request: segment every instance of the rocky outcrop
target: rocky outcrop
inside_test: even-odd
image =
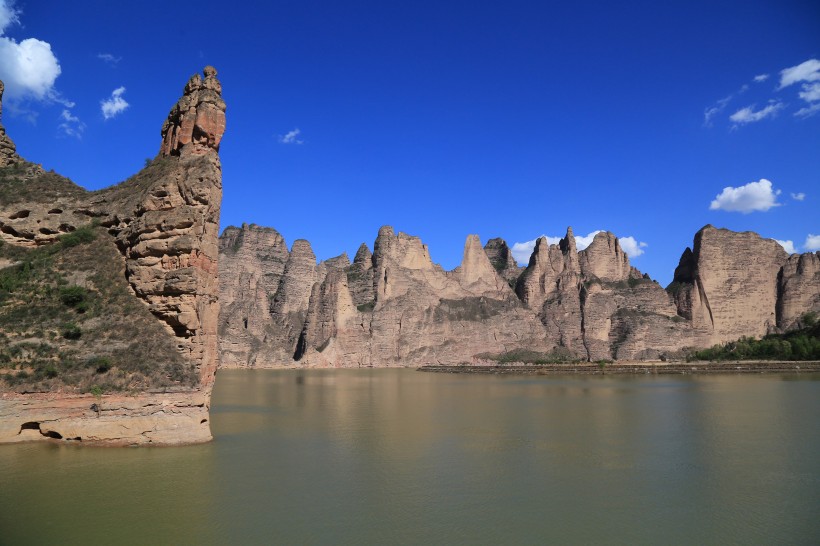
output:
[[[304,319],[283,305],[271,309],[276,334],[257,340],[255,366],[411,366],[429,363],[457,363],[481,361],[493,355],[536,353],[547,359],[612,360],[656,360],[673,357],[686,347],[709,346],[722,336],[752,335],[729,330],[733,313],[752,311],[752,315],[741,328],[757,332],[795,327],[805,312],[819,307],[818,255],[810,254],[784,259],[770,243],[755,236],[705,228],[696,237],[695,251],[687,249],[676,272],[676,281],[667,290],[633,267],[614,234],[601,231],[587,248],[578,252],[571,227],[557,245],[550,245],[545,237],[538,240],[526,269],[514,274],[507,244],[497,239],[483,248],[477,236],[468,236],[461,265],[449,273],[432,262],[427,247],[418,238],[384,227],[380,229],[372,256],[366,244],[361,246],[350,266],[344,259],[324,261],[316,267],[312,252],[299,267],[299,281],[279,282],[285,302],[298,301],[297,310],[304,310]],[[711,323],[701,321],[705,300],[723,325],[717,336]],[[769,296],[766,313],[743,301],[747,292],[762,300]],[[293,348],[297,325],[303,325]],[[515,277],[515,292],[507,281]],[[732,272],[743,263],[744,273]],[[774,300],[778,301],[776,326]],[[275,356],[271,356],[274,347],[281,347]],[[781,294],[772,299],[772,290]]]
[[[815,313],[820,316],[820,252],[791,255],[783,266],[778,277],[778,294],[776,310],[777,325],[780,330],[787,331],[793,328],[806,325],[802,323],[803,317],[808,313]]]
[[[0,168],[19,163],[21,159],[17,154],[15,144],[7,135],[4,127],[0,122]],[[0,119],[2,116],[2,99],[4,92],[4,85],[2,81],[0,81]]]
[[[197,415],[207,408],[219,357],[217,329],[219,311],[217,273],[218,247],[217,242],[222,186],[218,149],[225,125],[221,86],[212,67],[207,67],[204,81],[198,76],[192,77],[185,89],[183,97],[172,110],[162,129],[163,140],[159,156],[137,175],[114,187],[96,192],[87,192],[56,175],[30,176],[19,169],[17,178],[6,183],[18,185],[28,197],[26,202],[13,199],[0,203],[0,233],[7,243],[28,246],[53,243],[58,237],[92,223],[106,227],[124,260],[125,276],[133,292],[165,326],[167,335],[174,339],[180,354],[195,365],[197,376],[196,392],[187,396],[201,401],[191,405]],[[32,421],[41,421],[32,413],[37,405],[26,397],[3,404],[23,404]],[[204,441],[210,438],[208,426],[197,426],[190,441]],[[79,428],[83,421],[73,413],[70,417]],[[145,436],[133,438],[133,443],[143,443]],[[115,443],[130,443],[118,436]],[[126,410],[120,417],[125,419],[131,414]],[[141,412],[140,419],[151,413]]]
[[[492,238],[484,245],[484,250],[491,263],[501,277],[514,287],[517,280],[523,270],[516,262],[508,245],[502,238]]]
[[[229,227],[224,230],[219,240],[219,272],[220,296],[219,339],[222,365],[236,367],[251,366],[264,340],[275,334],[271,313],[271,307],[280,283],[290,254],[284,238],[275,230],[254,225],[243,224],[241,228]]]
[[[184,146],[191,145],[190,151],[194,153],[204,153],[210,150],[218,150],[226,125],[225,111],[226,105],[221,95],[222,89],[221,84],[216,77],[217,72],[211,65],[204,68],[204,80],[198,73],[191,77],[184,89],[184,94],[173,108],[162,128],[162,142],[160,153],[164,156],[179,154]]]
[[[777,330],[776,310],[778,298],[778,277],[781,269],[790,258],[776,241],[762,238],[753,232],[735,232],[706,225],[695,236],[693,248],[685,251],[677,268],[670,289],[674,296],[679,314],[690,320],[693,329],[703,333],[710,345],[735,340],[743,336],[758,337]]]

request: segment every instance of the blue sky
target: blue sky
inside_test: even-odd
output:
[[[228,126],[221,150],[224,191],[222,226],[252,222],[277,228],[287,239],[308,238],[320,260],[371,242],[384,223],[422,238],[434,259],[449,269],[459,264],[466,234],[504,238],[510,245],[563,234],[568,225],[581,237],[601,228],[631,239],[632,263],[665,285],[695,232],[707,223],[791,242],[796,252],[820,246],[820,214],[820,5],[813,1],[729,2],[634,2],[620,7],[608,2],[439,1],[389,2],[287,1],[232,3],[201,1],[195,4],[0,0],[0,77],[7,83],[2,120],[22,155],[93,190],[131,176],[159,149],[161,125],[189,76],[211,63],[218,69],[228,107]]]

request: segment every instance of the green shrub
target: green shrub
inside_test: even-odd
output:
[[[79,312],[84,312],[87,307],[87,305],[80,311],[79,307],[86,302],[87,291],[82,287],[74,285],[60,288],[60,299],[63,304],[69,307],[77,308]]]
[[[68,248],[92,242],[96,237],[93,229],[93,225],[89,225],[78,228],[74,231],[59,237],[60,244],[64,248]]]
[[[73,323],[68,323],[63,330],[62,335],[65,339],[72,340],[76,340],[80,338],[82,334],[81,329],[77,325]]]

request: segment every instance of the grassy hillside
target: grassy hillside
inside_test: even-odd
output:
[[[111,237],[103,228],[89,225],[63,236],[54,244],[29,250],[0,242],[0,264],[11,262],[10,266],[0,269],[0,390],[23,392],[61,391],[66,392],[103,392],[192,387],[198,380],[193,364],[179,354],[174,337],[134,294],[125,278],[124,261]]]

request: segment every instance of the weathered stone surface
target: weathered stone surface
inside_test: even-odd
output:
[[[221,84],[216,77],[217,73],[213,67],[207,66],[204,70],[204,80],[198,73],[191,77],[185,87],[183,96],[172,109],[162,129],[162,141],[160,152],[162,156],[178,154],[185,145],[192,144],[192,153],[204,153],[209,149],[218,150],[226,125],[225,111],[227,106],[221,96]]]
[[[283,237],[273,229],[244,224],[239,228],[231,226],[225,229],[219,239],[219,277],[220,291],[219,340],[222,366],[229,367],[253,366],[260,347],[266,338],[274,334],[272,317],[270,312],[274,297],[278,289],[289,255],[286,243]]]
[[[778,298],[776,312],[778,328],[785,331],[801,325],[801,319],[806,313],[813,312],[820,315],[820,252],[791,255],[782,268],[778,280]]]
[[[16,147],[14,143],[7,135],[4,126],[0,122],[0,167],[5,167],[17,163],[21,160],[16,151]],[[2,115],[2,99],[4,92],[4,85],[2,81],[0,81],[0,118]]]
[[[585,278],[597,278],[603,281],[617,282],[628,279],[633,273],[628,257],[621,248],[616,236],[609,232],[600,232],[595,235],[592,243],[578,255],[582,273]]]
[[[736,232],[707,225],[696,234],[693,249],[684,252],[669,291],[674,293],[679,314],[690,319],[693,329],[707,333],[710,345],[735,340],[743,336],[762,336],[777,329],[776,310],[778,294],[778,273],[790,257],[775,240],[765,239],[752,232]]]
[[[128,446],[147,445],[180,445],[206,442],[212,439],[209,422],[209,393],[199,391],[168,394],[142,394],[133,396],[111,395],[104,396],[51,394],[31,395],[15,395],[7,393],[0,395],[0,444],[34,441],[63,441],[85,445]]]
[[[511,286],[515,286],[517,280],[524,268],[517,264],[507,243],[502,238],[492,238],[484,245],[484,250],[493,266],[501,277],[507,281]]]
[[[494,242],[488,255],[475,235],[468,236],[461,265],[448,273],[432,262],[427,248],[419,239],[384,226],[379,232],[372,256],[367,246],[362,244],[352,264],[342,269],[327,268],[326,276],[320,267],[336,260],[322,262],[311,275],[312,253],[300,268],[300,287],[287,289],[282,294],[300,294],[299,310],[308,299],[304,320],[273,309],[273,323],[286,326],[289,333],[277,357],[268,357],[283,338],[270,337],[256,349],[256,366],[288,365],[345,367],[368,366],[411,366],[430,363],[454,363],[482,361],[486,354],[531,351],[584,360],[657,360],[671,357],[685,347],[710,345],[714,338],[711,323],[705,325],[697,319],[703,307],[697,295],[679,282],[680,289],[665,290],[632,266],[614,234],[601,232],[587,249],[578,252],[571,228],[559,244],[550,246],[545,238],[538,240],[527,268],[518,277],[514,294],[491,259],[501,263],[508,252],[503,242]],[[783,269],[779,286],[787,301],[778,317],[797,317],[817,303],[816,255],[806,255],[802,259],[796,256]],[[772,245],[737,245],[733,235],[744,241],[748,234],[728,234],[726,240],[706,242],[748,253],[734,257],[736,261],[765,264],[758,279],[777,284],[779,255]],[[715,265],[700,265],[696,254],[689,250],[683,256],[675,278],[694,278]],[[738,289],[723,305],[742,305],[743,290]],[[296,327],[303,324],[291,361],[287,359]],[[770,314],[748,322],[766,324]],[[696,244],[701,256],[709,253]],[[313,279],[309,297],[304,296]]]
[[[356,306],[364,306],[375,302],[375,297],[373,275],[373,265],[372,254],[368,246],[364,243],[362,243],[356,253],[353,263],[347,269],[348,285],[353,301]]]
[[[24,169],[18,173],[18,183],[40,184],[30,188],[28,202],[15,199],[0,203],[0,235],[7,243],[29,245],[49,244],[61,235],[94,221],[105,227],[115,240],[125,262],[125,275],[134,293],[167,328],[167,335],[174,339],[181,354],[196,364],[199,380],[198,391],[179,395],[178,406],[185,405],[185,399],[198,400],[191,415],[205,412],[204,432],[198,421],[191,437],[201,442],[210,438],[207,422],[208,402],[219,357],[217,329],[219,311],[217,274],[219,213],[221,201],[221,166],[217,150],[224,128],[224,103],[215,70],[207,68],[205,81],[192,77],[184,96],[171,112],[163,128],[163,155],[124,183],[98,192],[87,192],[58,176]],[[164,414],[137,410],[124,403],[121,419],[124,427],[128,428],[127,419],[156,420],[158,430],[168,426],[179,428],[182,422],[193,422],[194,418],[172,419]],[[51,414],[41,419],[31,412],[35,408],[60,408],[60,404],[40,406],[34,402],[24,408],[31,421],[58,419]],[[66,410],[75,430],[81,429],[85,419],[67,401]],[[13,413],[24,398],[8,399],[7,411]],[[153,443],[179,443],[175,439],[159,434]],[[190,132],[180,131],[183,125],[190,126]],[[122,436],[108,440],[120,444]],[[106,442],[103,436],[94,436],[99,442]]]

